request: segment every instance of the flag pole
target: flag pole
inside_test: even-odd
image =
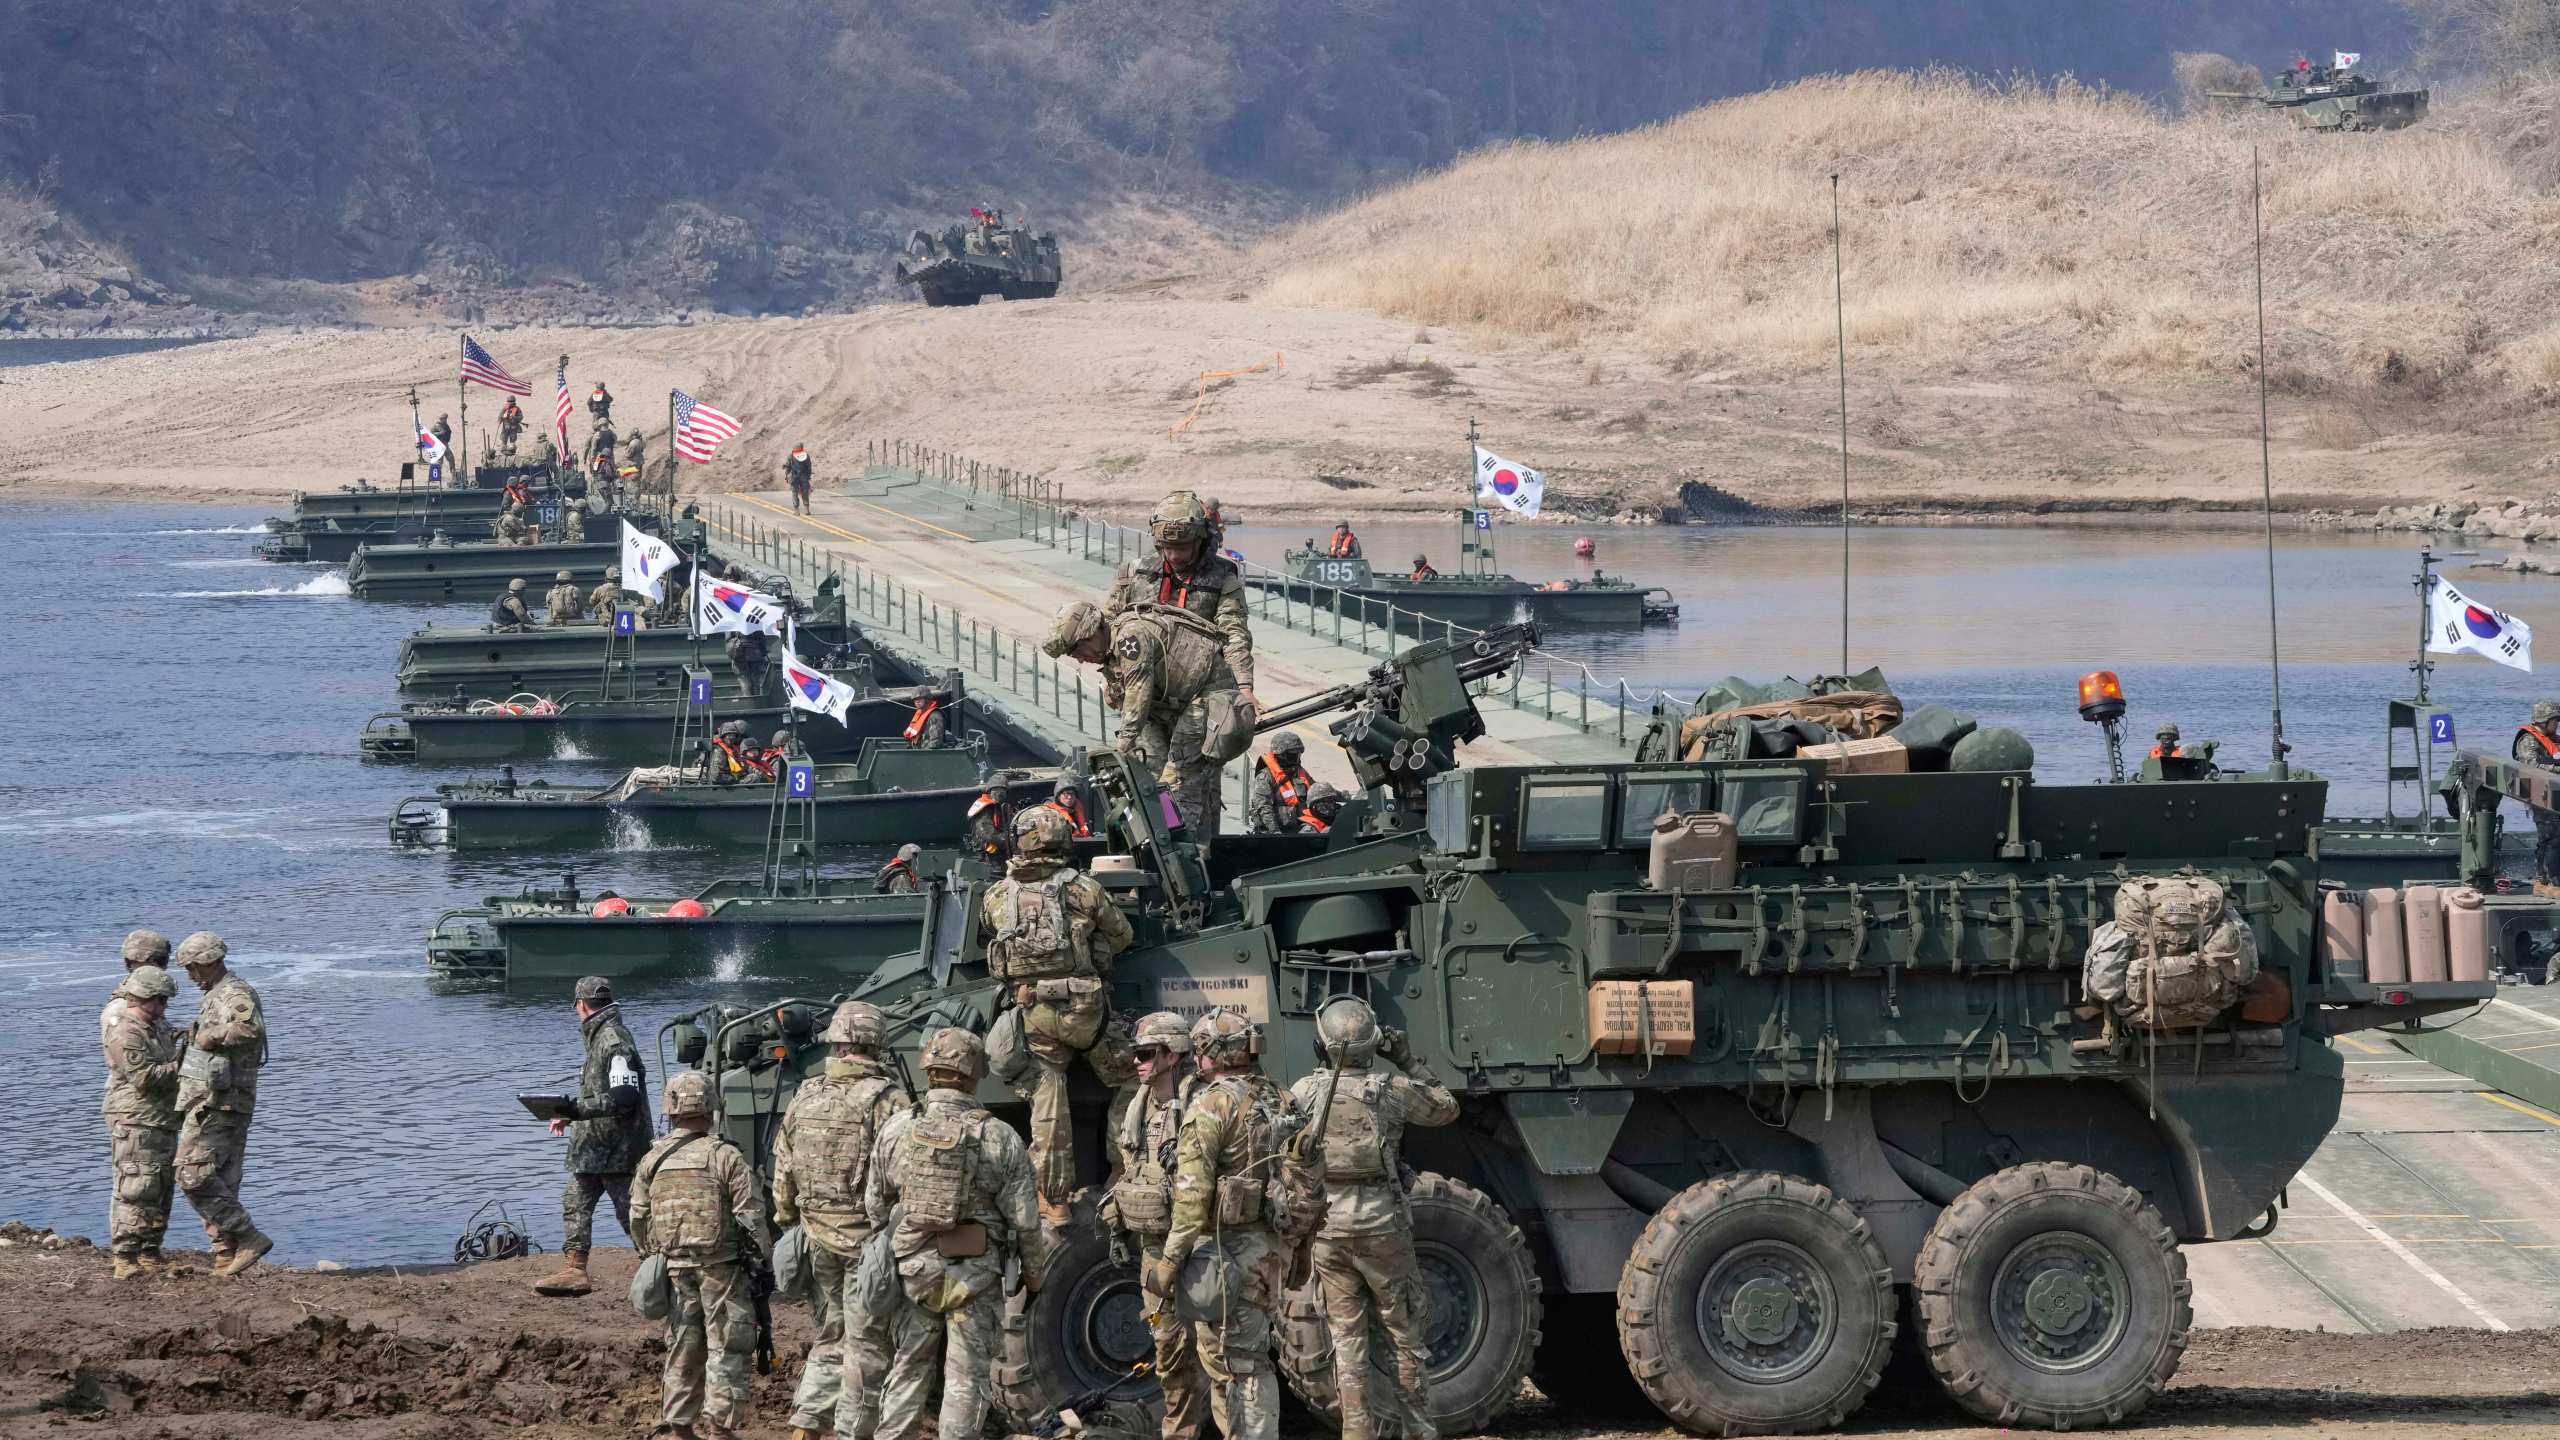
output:
[[[1476,487],[1479,435],[1476,418],[1470,415],[1468,422],[1468,454],[1463,508],[1459,516],[1460,574],[1483,573],[1489,568],[1483,550],[1490,542],[1490,528],[1479,539],[1473,530],[1473,512],[1479,498]],[[1472,573],[1466,563],[1472,554],[1475,562]]]
[[[669,470],[669,481],[665,494],[667,523],[671,525],[675,511],[674,503],[676,467],[678,458],[675,446],[676,438],[675,431],[676,389],[670,388],[668,410],[668,422],[664,438],[667,451],[667,463]],[[646,475],[636,477],[639,484],[646,485]]]
[[[1839,173],[1830,176],[1835,268],[1835,332],[1838,372],[1841,473],[1840,530],[1841,549],[1841,676],[1849,675],[1850,597],[1850,474],[1845,355],[1845,302],[1842,275],[1842,237],[1839,209]]]
[[[2257,367],[2261,425],[2262,493],[2267,578],[2270,644],[2272,773],[2277,780],[2290,779],[2286,742],[2282,735],[2281,670],[2277,609],[2276,561],[2272,517],[2271,449],[2269,435],[2264,296],[2263,234],[2261,157],[2253,145],[2252,168],[2252,196],[2258,361]]]
[[[472,488],[477,480],[469,458],[468,429],[468,381],[457,368],[458,420],[456,434],[460,475],[464,483],[463,488]],[[457,356],[458,367],[460,358],[460,346],[468,343],[468,334],[465,330],[459,336]]]
[[[423,447],[418,438],[424,433],[420,403],[414,384],[409,390],[408,398],[412,407],[412,452],[423,461]]]

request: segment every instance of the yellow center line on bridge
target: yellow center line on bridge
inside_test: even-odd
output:
[[[840,495],[835,497],[911,523],[945,536],[975,544],[975,538],[964,533],[951,530],[905,512],[847,495]]]
[[[822,531],[867,544],[876,543],[871,538],[804,515],[797,515],[781,506],[752,495],[740,493],[728,497],[758,506],[776,515],[809,525]],[[927,571],[967,586],[999,602],[1020,604],[1019,598],[994,589],[973,578],[910,556],[902,560],[902,564]]]
[[[2375,1055],[2381,1055],[2391,1053],[2387,1048],[2371,1045],[2350,1035],[2341,1035],[2336,1037],[2343,1043],[2363,1053]]]
[[[2470,1092],[2482,1099],[2543,1121],[2556,1127],[2560,1127],[2560,1117],[2541,1109],[2509,1098],[2500,1094],[2485,1092]]]

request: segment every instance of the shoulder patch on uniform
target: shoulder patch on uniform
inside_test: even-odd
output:
[[[1126,658],[1139,659],[1143,652],[1143,645],[1136,635],[1128,635],[1119,640],[1116,647],[1119,654]]]

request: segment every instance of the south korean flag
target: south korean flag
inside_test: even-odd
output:
[[[2531,629],[2524,621],[2469,599],[2440,576],[2432,576],[2428,600],[2428,652],[2442,654],[2476,653],[2513,668],[2531,672]]]

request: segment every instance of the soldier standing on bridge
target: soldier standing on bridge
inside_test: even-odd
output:
[[[796,444],[783,465],[784,474],[792,496],[794,512],[803,515],[810,514],[813,464],[805,444]]]
[[[511,394],[499,414],[498,422],[502,452],[509,457],[514,456],[519,438],[524,426],[523,411]]]

